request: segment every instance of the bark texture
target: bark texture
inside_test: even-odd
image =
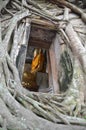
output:
[[[84,83],[86,75],[86,60],[85,62],[86,52],[85,43],[81,42],[84,37],[78,37],[81,36],[81,31],[77,33],[74,28],[69,22],[70,18],[68,17],[69,13],[67,7],[64,14],[64,10],[58,7],[59,11],[56,10],[57,6],[53,4],[54,9],[54,13],[50,13],[51,7],[49,3],[42,2],[41,4],[36,1],[28,0],[29,1],[12,0],[10,3],[11,9],[7,7],[3,11],[2,16],[0,20],[1,24],[0,25],[0,125],[0,129],[9,130],[39,130],[61,130],[59,129],[70,130],[74,129],[81,130],[86,130],[86,112],[85,95],[84,91],[85,87],[85,83]],[[29,39],[31,20],[26,19],[33,17],[34,13],[36,18],[39,16],[46,19],[47,21],[53,23],[47,25],[52,26],[50,25],[54,24],[53,29],[56,30],[56,36],[54,39],[54,43],[52,44],[53,48],[53,53],[55,56],[54,62],[56,62],[55,67],[61,67],[61,70],[57,70],[56,74],[54,68],[51,66],[51,73],[55,76],[56,80],[53,85],[61,87],[67,86],[67,92],[63,93],[56,94],[44,93],[36,93],[28,91],[22,87],[21,82],[19,76],[18,70],[16,67],[16,62],[21,46],[26,44]],[[80,14],[82,17],[82,12],[80,9],[69,3],[61,0],[57,2],[66,6]],[[60,20],[63,19],[63,21],[59,21],[59,16],[60,14]],[[79,25],[85,26],[84,23]],[[5,2],[5,7],[8,1]],[[46,4],[47,5],[46,9],[44,8]],[[47,6],[50,9],[50,10],[47,10]],[[85,33],[83,30],[83,36]],[[58,48],[58,53],[56,52]],[[52,57],[52,53],[50,56]],[[4,12],[7,11],[7,15],[6,12]],[[72,16],[75,17],[77,16]],[[24,64],[25,60],[23,63]],[[54,83],[54,78],[53,81]]]

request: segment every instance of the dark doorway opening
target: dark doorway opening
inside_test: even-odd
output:
[[[48,65],[47,60],[48,56],[47,56],[50,46],[52,43],[53,39],[54,39],[56,34],[55,30],[50,30],[47,28],[41,26],[37,26],[36,24],[33,25],[32,23],[31,28],[29,39],[29,41],[27,47],[25,46],[26,47],[21,46],[23,47],[21,48],[25,48],[24,51],[21,51],[21,52],[18,57],[18,62],[19,66],[18,68],[21,81],[23,86],[28,89],[32,91],[39,92],[51,92],[52,90],[53,89],[49,88],[49,74],[47,70],[47,63]],[[44,67],[45,68],[41,71],[37,71],[37,73],[35,75],[29,72],[31,72],[31,66],[34,56],[34,50],[36,49],[41,49],[43,53],[44,59],[45,59],[43,63]],[[24,59],[24,55],[25,57],[25,62],[23,62],[24,63],[26,64],[22,64],[22,58],[22,54],[24,54],[23,59]],[[24,52],[25,52],[25,50],[27,50],[26,55]],[[21,68],[20,66],[21,63]],[[24,77],[25,76],[27,77]]]

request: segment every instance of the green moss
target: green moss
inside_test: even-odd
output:
[[[84,116],[84,119],[86,119],[86,116]]]
[[[59,78],[62,80],[59,81],[60,85],[61,91],[66,91],[68,89],[68,85],[71,83],[73,75],[73,67],[72,62],[70,56],[66,50],[61,54],[60,64],[61,62],[62,72],[63,70],[62,75],[63,76]]]

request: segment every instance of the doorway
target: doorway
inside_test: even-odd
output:
[[[25,56],[25,64],[22,64],[22,65],[21,69],[20,67],[18,68],[19,72],[21,79],[20,77],[23,86],[27,89],[32,90],[30,91],[41,92],[52,92],[53,85],[51,88],[49,85],[50,84],[49,81],[49,74],[47,70],[48,63],[47,61],[48,55],[47,57],[48,53],[48,52],[52,42],[55,37],[56,33],[54,30],[50,30],[46,28],[44,28],[40,26],[38,26],[35,24],[33,25],[32,23],[31,28],[28,44],[26,48],[26,45],[24,50],[27,50],[26,55],[23,56],[23,57]],[[43,53],[44,59],[45,59],[43,63],[44,67],[43,67],[44,69],[40,71],[37,71],[36,75],[32,75],[34,74],[30,73],[31,71],[31,66],[34,56],[34,50],[37,49],[41,49]],[[25,54],[24,52],[26,51],[21,51],[20,56],[19,54],[18,63],[20,59],[22,61],[22,53]],[[26,78],[24,77],[25,75],[26,77]],[[24,61],[24,58],[23,59]]]

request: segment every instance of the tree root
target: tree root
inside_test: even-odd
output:
[[[66,114],[67,116],[70,112],[70,110],[63,104],[62,103],[64,99],[65,95],[60,95],[46,94],[36,93],[32,93],[26,90],[21,86],[16,67],[13,65],[8,54],[6,54],[6,57],[7,61],[5,59],[5,63],[7,62],[7,64],[9,68],[11,70],[11,74],[13,74],[14,82],[11,82],[11,86],[8,87],[4,86],[2,88],[2,84],[0,87],[0,96],[8,107],[12,115],[15,115],[15,120],[19,120],[20,121],[27,126],[26,129],[28,128],[29,130],[28,122],[29,118],[28,119],[27,112],[29,116],[30,113],[34,116],[34,121],[36,121],[36,118],[34,114],[30,112],[33,111],[35,113],[40,116],[55,123],[73,124],[86,125],[85,121],[84,119],[76,121],[77,117],[72,119],[67,117]],[[7,70],[7,67],[5,71],[5,67],[4,66],[4,70],[5,74]],[[34,127],[31,123],[31,127],[35,128]],[[24,118],[24,121],[20,120],[23,118]],[[63,113],[64,110],[66,115],[64,115],[64,111]],[[20,128],[23,129],[25,130],[24,128]],[[10,70],[9,72],[10,75]],[[32,122],[32,117],[31,120]],[[16,77],[17,75],[17,79]],[[10,93],[11,91],[11,95]],[[16,95],[15,93],[16,91]],[[31,111],[29,111],[30,109]],[[22,112],[23,110],[23,114]],[[11,80],[11,77],[10,78]]]
[[[66,98],[66,94],[61,95],[61,94],[56,95],[52,94],[46,94],[30,92],[23,88],[20,81],[18,71],[16,67],[13,63],[11,59],[13,56],[10,59],[10,56],[8,54],[7,49],[9,42],[11,36],[15,27],[17,22],[18,22],[25,17],[26,17],[31,14],[29,13],[31,12],[23,10],[24,12],[21,11],[16,14],[15,15],[11,21],[10,19],[11,24],[8,28],[8,30],[3,40],[3,44],[1,44],[0,49],[0,82],[1,80],[0,89],[0,123],[1,127],[0,129],[5,129],[5,130],[9,129],[22,130],[37,130],[37,129],[41,130],[43,129],[48,130],[52,130],[52,129],[56,130],[60,130],[63,128],[65,129],[63,130],[71,129],[75,128],[75,129],[79,130],[79,128],[79,127],[74,126],[74,128],[71,124],[75,125],[79,125],[86,126],[86,120],[81,118],[76,117],[72,117],[74,113],[74,109],[71,111],[70,107],[72,103],[67,105],[70,105],[68,106],[67,107],[65,102],[64,104],[65,96]],[[77,114],[77,110],[80,114],[81,117],[85,112],[86,108],[84,105],[82,109],[81,103],[78,111],[75,107],[77,103],[77,105],[78,106],[80,100],[73,100],[75,101],[74,108],[76,109],[75,114]],[[50,17],[45,14],[43,16],[43,12],[40,13],[38,10],[37,13],[38,13],[47,19],[52,21],[53,18]],[[25,8],[29,8],[30,9],[34,12],[36,11],[34,9],[32,10],[30,6],[26,5],[27,6],[24,5]],[[64,126],[65,125],[58,126],[58,123],[63,124],[68,124]],[[79,13],[81,16],[83,12],[80,9]],[[81,129],[80,130],[85,130],[85,127],[81,127]],[[21,8],[21,4],[19,1],[19,8]],[[70,31],[67,28],[66,29],[66,33]],[[69,40],[69,38],[68,40],[66,36],[66,40],[68,44]],[[2,36],[0,39],[2,40]],[[70,113],[72,113],[71,115],[70,117]],[[18,45],[17,43],[16,47]],[[67,96],[71,96],[69,95],[67,95]],[[14,53],[13,51],[12,54]]]
[[[18,86],[17,88],[15,85],[14,90],[12,89],[14,88],[10,88],[9,90],[13,95],[16,90],[16,93],[15,98],[26,108],[32,111],[38,115],[41,116],[46,119],[52,121],[56,123],[57,122],[62,122],[66,124],[69,124],[69,121],[64,119],[67,119],[63,117],[65,116],[63,114],[65,113],[67,116],[70,112],[70,109],[68,107],[61,103],[61,101],[62,103],[65,95],[55,95],[49,94],[35,93],[27,91],[21,86],[21,87]],[[9,62],[8,60],[10,66],[14,73],[18,72],[14,70],[17,68],[13,67],[13,65],[14,64],[10,63],[11,62],[9,56],[8,58]],[[17,82],[18,84],[18,80],[17,78]],[[15,75],[17,75],[16,73]]]
[[[53,0],[56,1],[58,3],[63,5],[69,8],[73,11],[81,16],[82,20],[86,23],[86,15],[81,9],[74,5],[64,0],[59,0],[61,1],[57,0]]]

